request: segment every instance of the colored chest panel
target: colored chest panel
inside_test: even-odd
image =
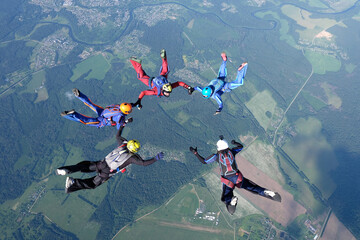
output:
[[[225,176],[229,175],[234,174],[238,171],[234,156],[230,150],[227,150],[229,151],[219,153],[219,163],[221,170],[222,175]]]

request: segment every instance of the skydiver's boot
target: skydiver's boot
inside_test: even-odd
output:
[[[281,197],[279,193],[271,191],[272,190],[265,190],[264,192],[264,196],[272,200],[279,202],[281,202]]]
[[[74,179],[72,177],[68,177],[66,178],[65,189],[65,193],[69,193],[68,190],[74,182]]]
[[[65,169],[56,169],[56,174],[59,175],[64,175],[68,174],[68,171]]]
[[[132,56],[130,59],[130,61],[133,61],[138,63],[141,64],[142,60],[141,59],[137,59],[137,57],[136,56]]]
[[[73,109],[69,111],[65,111],[61,112],[61,116],[64,116],[62,117],[69,115],[76,113],[75,112],[75,110]]]
[[[221,55],[223,61],[227,61],[227,56],[225,52],[222,52]]]
[[[166,59],[166,50],[164,49],[162,49],[160,53],[160,55],[162,59]]]
[[[72,91],[76,97],[79,97],[80,93],[80,91],[76,88],[75,87]]]
[[[243,63],[239,66],[238,71],[240,71],[249,63],[245,62]]]
[[[237,204],[238,200],[239,199],[235,196],[234,196],[229,204],[226,205],[228,212],[232,215],[233,215],[236,209]]]

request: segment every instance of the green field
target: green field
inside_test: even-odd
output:
[[[240,154],[259,169],[271,178],[276,181],[281,185],[285,184],[284,183],[284,179],[278,167],[278,163],[275,157],[274,153],[275,151],[272,145],[264,143],[260,140],[257,140],[254,142],[244,150]]]
[[[73,74],[70,80],[74,82],[75,81],[83,75],[86,74],[88,75],[84,78],[86,79],[90,79],[92,78],[100,80],[104,79],[105,75],[110,68],[111,66],[109,63],[102,54],[98,54],[98,55],[93,56],[76,65],[75,69],[73,69]]]
[[[274,112],[277,104],[275,100],[273,98],[270,91],[266,90],[265,91],[259,92],[248,102],[246,104],[247,107],[252,113],[261,126],[262,127],[266,130],[269,126],[271,119],[270,117],[266,115],[266,112],[270,112],[272,116]]]
[[[297,170],[286,161],[281,155],[277,153],[277,159],[279,157],[280,165],[283,170],[289,177],[286,185],[283,185],[284,189],[293,195],[295,200],[305,207],[306,209],[311,210],[312,214],[315,216],[322,214],[325,209],[323,205],[317,200],[314,197],[308,186],[304,180],[299,174]]]
[[[233,231],[221,214],[220,214],[217,202],[205,187],[201,186],[195,181],[194,183],[185,185],[172,197],[156,211],[141,218],[139,212],[137,215],[140,219],[126,227],[117,235],[115,239],[168,239],[169,233],[175,239],[183,239],[187,237],[192,240],[195,236],[200,239],[226,239],[233,235]],[[207,220],[203,218],[206,214],[210,214],[211,216],[215,216],[217,220]],[[204,213],[200,213],[196,215],[196,210],[200,207],[200,203],[203,207]],[[144,216],[147,213],[142,210]]]
[[[339,71],[341,67],[341,63],[338,59],[333,56],[327,55],[320,52],[318,52],[310,50],[305,50],[305,56],[311,64],[313,68],[313,72],[319,74],[324,74],[327,72],[335,72]]]
[[[334,108],[339,109],[341,107],[342,103],[342,101],[340,97],[335,93],[334,88],[333,86],[325,82],[324,81],[321,85],[322,89],[323,88],[328,99],[328,104],[333,106]]]
[[[45,75],[45,71],[43,70],[36,72],[33,74],[32,75],[31,81],[26,85],[26,89],[20,93],[34,93],[35,91],[36,90],[45,83],[46,79]]]
[[[317,97],[316,97],[312,95],[308,92],[303,90],[301,93],[302,95],[309,104],[317,111],[318,111],[323,108],[327,106],[327,104]]]

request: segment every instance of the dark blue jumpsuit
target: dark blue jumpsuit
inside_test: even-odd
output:
[[[223,188],[221,200],[227,205],[229,205],[233,197],[233,191],[235,187],[242,188],[265,197],[264,192],[266,189],[257,185],[243,176],[239,170],[236,163],[235,159],[235,155],[243,149],[243,145],[239,143],[235,143],[237,146],[231,149],[227,149],[223,150],[211,155],[206,159],[201,156],[197,153],[195,154],[201,163],[208,164],[217,161],[219,164],[221,171],[221,180],[223,183]]]

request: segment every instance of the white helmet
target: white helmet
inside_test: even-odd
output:
[[[229,148],[228,142],[225,140],[219,140],[216,145],[217,145],[217,150],[219,151],[224,150],[228,148]]]

